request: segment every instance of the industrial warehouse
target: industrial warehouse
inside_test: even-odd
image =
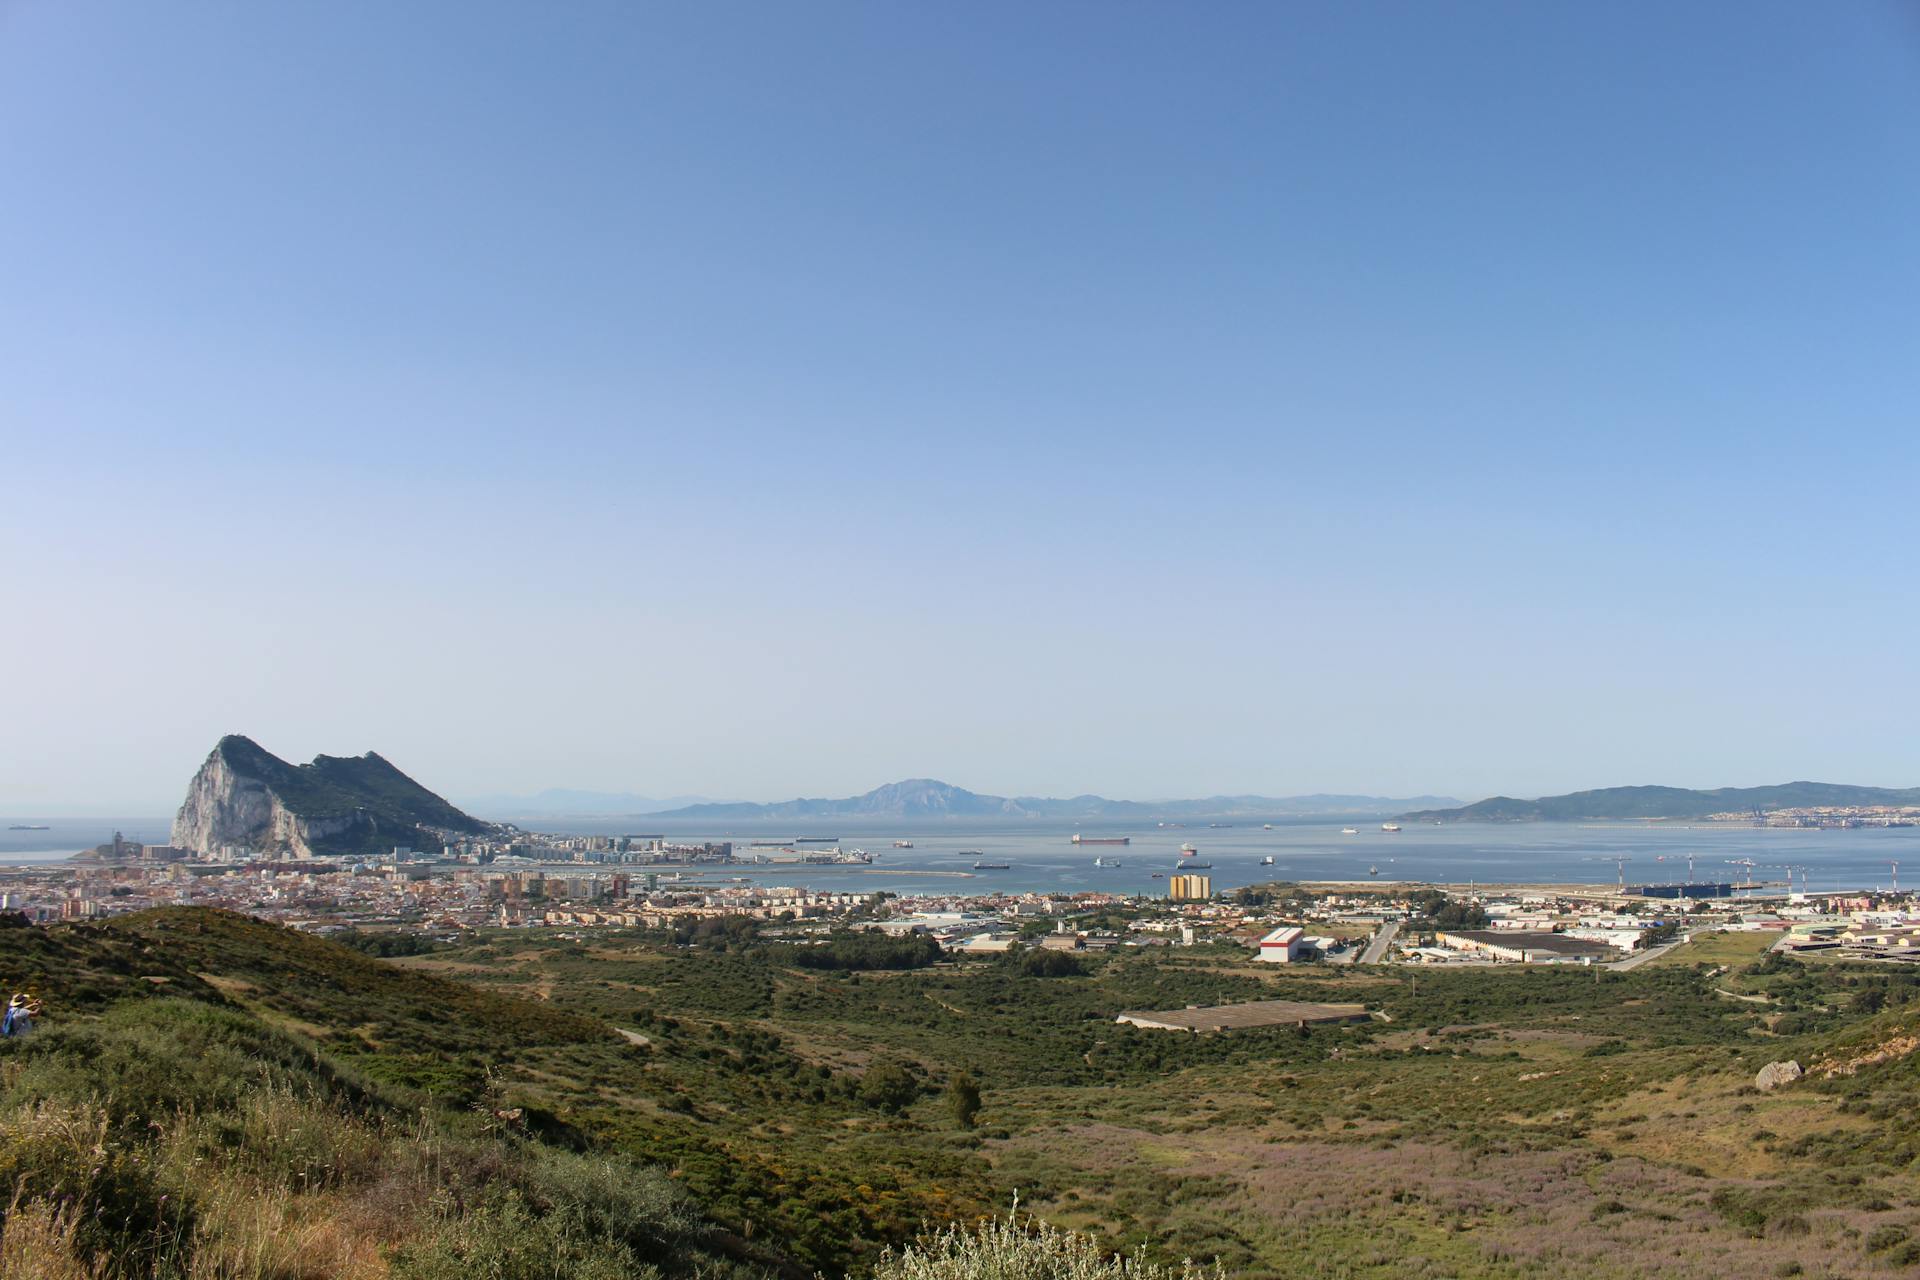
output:
[[[1436,934],[1439,947],[1485,955],[1495,960],[1513,963],[1591,963],[1619,958],[1621,951],[1607,942],[1555,932],[1448,930]]]

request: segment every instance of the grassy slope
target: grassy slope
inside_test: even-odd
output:
[[[1041,1212],[1160,1257],[1220,1256],[1239,1274],[1526,1275],[1568,1266],[1599,1276],[1718,1275],[1729,1259],[1757,1269],[1799,1265],[1807,1274],[1894,1275],[1910,1264],[1894,1234],[1920,1231],[1920,1180],[1892,1153],[1858,1146],[1872,1124],[1846,1092],[1904,1088],[1911,1060],[1888,1061],[1853,1077],[1760,1096],[1749,1087],[1754,1071],[1777,1056],[1814,1061],[1841,1035],[1889,1038],[1912,1017],[1904,1007],[1865,1017],[1848,1012],[1855,982],[1904,986],[1907,974],[1836,974],[1802,990],[1805,972],[1721,974],[1680,965],[1628,974],[1510,969],[1466,974],[1316,970],[1251,974],[1235,952],[1115,956],[1089,978],[1023,980],[981,963],[893,975],[796,971],[746,954],[713,954],[608,938],[587,944],[524,936],[426,960],[488,986],[548,993],[554,1002],[640,1026],[676,1064],[676,1081],[710,1143],[745,1152],[804,1152],[817,1180],[868,1178],[905,1198],[932,1182],[975,1203],[1005,1200],[1017,1186]],[[765,1057],[853,1072],[888,1057],[907,1061],[933,1086],[963,1067],[986,1089],[981,1130],[956,1133],[932,1093],[884,1129],[828,1092],[828,1106],[792,1106],[698,1067],[715,1036],[748,1030],[779,1042]],[[1262,996],[1363,1000],[1395,1020],[1371,1029],[1192,1038],[1114,1026],[1115,1009]]]
[[[1777,933],[1762,931],[1737,931],[1720,930],[1699,933],[1687,942],[1647,962],[1651,966],[1691,966],[1697,964],[1743,964],[1756,960],[1780,939]]]
[[[708,1242],[771,1240],[808,1270],[859,1270],[922,1223],[1004,1207],[1016,1187],[1026,1205],[1155,1258],[1219,1257],[1233,1274],[1524,1276],[1560,1269],[1601,1276],[1748,1274],[1905,1275],[1920,1258],[1920,1147],[1904,1119],[1920,1101],[1920,1055],[1910,1055],[1920,974],[1762,959],[1730,971],[1678,965],[1626,974],[1512,969],[1472,973],[1345,970],[1251,971],[1231,949],[1113,956],[1084,977],[1027,979],[989,961],[862,975],[792,967],[791,952],[679,949],[640,937],[509,934],[397,964],[219,912],[162,910],[94,927],[0,931],[0,965],[37,981],[61,1036],[96,1027],[102,1039],[37,1066],[0,1048],[5,1103],[80,1098],[90,1071],[106,1071],[137,1113],[165,1111],[171,1074],[196,1084],[238,1130],[273,1128],[220,1082],[251,1071],[296,1101],[354,1117],[351,1131],[422,1189],[417,1232],[447,1257],[461,1231],[483,1234],[541,1201],[533,1169],[573,1147],[658,1166],[726,1231]],[[1262,996],[1360,1000],[1393,1018],[1368,1028],[1193,1037],[1115,1026],[1115,1010]],[[484,1205],[462,1178],[452,1218],[431,1207],[446,1182],[395,1129],[422,1104],[467,1152],[506,1151],[521,1208]],[[979,1128],[959,1128],[940,1090],[962,1068],[983,1084]],[[1808,1081],[1765,1096],[1748,1086],[1760,1064],[1788,1056],[1815,1070]],[[171,1071],[138,1073],[126,1047],[151,1044]],[[190,1005],[243,1021],[211,1032],[176,1011]],[[891,1062],[910,1083],[885,1097],[869,1084]],[[516,1106],[523,1118],[503,1134],[490,1116]],[[613,1027],[643,1032],[649,1046],[628,1045]]]
[[[0,1042],[0,1274],[11,1276],[228,1276],[430,1280],[482,1272],[505,1280],[628,1275],[769,1276],[781,1258],[710,1225],[673,1181],[643,1161],[589,1149],[552,1116],[510,1109],[506,1089],[482,1073],[474,1082],[422,1068],[438,1055],[467,1056],[490,1067],[541,1054],[571,1053],[582,1064],[627,1050],[612,1030],[591,1019],[391,967],[341,947],[223,912],[168,909],[92,926],[0,929],[0,971],[28,976],[48,1011],[33,1038]]]

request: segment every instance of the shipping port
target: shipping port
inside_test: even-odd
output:
[[[1624,893],[1631,895],[1652,898],[1675,899],[1687,898],[1692,899],[1732,898],[1736,887],[1730,883],[1673,883],[1669,884],[1645,884],[1625,887]]]

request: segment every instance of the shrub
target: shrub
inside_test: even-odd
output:
[[[1904,1228],[1896,1225],[1886,1225],[1874,1229],[1865,1237],[1865,1247],[1870,1251],[1876,1252],[1890,1249],[1907,1241],[1910,1233]]]
[[[981,1104],[981,1096],[978,1084],[970,1074],[963,1070],[957,1073],[950,1082],[947,1090],[948,1104],[957,1125],[963,1129],[972,1129]]]
[[[1175,1269],[1108,1254],[1090,1235],[1020,1222],[1016,1206],[1005,1219],[992,1219],[971,1230],[956,1226],[928,1235],[899,1251],[887,1249],[872,1272],[873,1280],[1213,1280],[1223,1274],[1218,1268],[1202,1269],[1188,1260]]]
[[[919,1084],[908,1070],[898,1063],[883,1062],[868,1069],[860,1081],[858,1096],[864,1104],[896,1113],[909,1105],[919,1095]]]
[[[518,1193],[499,1189],[463,1213],[448,1203],[434,1226],[423,1237],[396,1250],[390,1271],[394,1280],[466,1280],[477,1275],[493,1280],[620,1280],[659,1276],[657,1269],[645,1265],[620,1243],[594,1231],[573,1214],[533,1213]]]
[[[938,941],[925,934],[891,937],[873,932],[856,932],[841,930],[833,932],[825,941],[804,945],[789,945],[766,948],[765,955],[779,963],[808,968],[841,971],[918,969],[937,963],[944,955]]]
[[[160,1191],[147,1165],[111,1135],[108,1117],[98,1109],[38,1106],[19,1110],[0,1129],[0,1202],[7,1203],[9,1215],[33,1209],[26,1221],[69,1240],[72,1253],[103,1280],[127,1280],[154,1275],[158,1265],[190,1235],[191,1223],[183,1208]]]
[[[1022,976],[1047,978],[1084,975],[1088,970],[1078,957],[1068,952],[1036,948],[1009,955],[1010,965],[1014,972]]]
[[[522,1184],[530,1206],[544,1215],[554,1215],[568,1223],[577,1234],[621,1248],[644,1260],[663,1261],[701,1230],[701,1220],[680,1189],[663,1172],[621,1160],[532,1147],[534,1161]]]
[[[308,1050],[243,1013],[190,1000],[164,999],[120,1003],[95,1023],[53,1026],[25,1041],[16,1052],[20,1067],[7,1099],[14,1102],[102,1103],[117,1130],[130,1133],[167,1120],[179,1110],[203,1111],[230,1108],[259,1086],[287,1082],[357,1095],[362,1091],[331,1071]]]

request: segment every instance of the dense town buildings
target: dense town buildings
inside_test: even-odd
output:
[[[846,867],[846,886],[825,890],[766,883],[766,862],[755,881],[726,871],[741,864],[729,844],[672,844],[658,837],[518,838],[494,848],[483,842],[453,842],[433,855],[402,849],[372,860],[261,861],[241,853],[191,861],[175,850],[120,841],[63,865],[14,868],[0,874],[0,909],[37,923],[96,918],[153,906],[190,905],[229,908],[313,931],[407,929],[446,936],[486,928],[673,928],[705,919],[748,917],[793,934],[847,926],[927,934],[958,953],[991,953],[1028,945],[1056,949],[1231,943],[1268,962],[1354,962],[1366,950],[1370,961],[1458,965],[1509,963],[1619,964],[1685,928],[1728,927],[1776,932],[1782,949],[1920,961],[1920,922],[1909,896],[1781,894],[1695,902],[1652,901],[1598,890],[1477,887],[1466,895],[1410,885],[1279,885],[1215,895],[1205,875],[1172,876],[1167,899],[1102,892],[1008,893],[974,885],[904,897],[860,888],[857,867]]]

